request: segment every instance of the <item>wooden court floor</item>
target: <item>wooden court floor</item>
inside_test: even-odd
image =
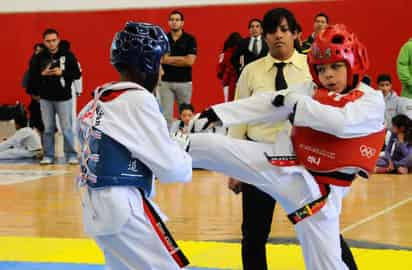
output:
[[[0,206],[0,236],[22,236],[72,238],[84,238],[82,225],[80,198],[74,180],[79,167],[64,165],[40,166],[36,164],[27,165],[7,164],[0,164],[0,195],[2,202]],[[221,174],[196,169],[193,175],[193,182],[186,184],[158,184],[155,200],[166,215],[170,218],[168,226],[178,240],[201,240],[236,241],[241,240],[241,196],[232,194],[226,187],[227,178]],[[412,249],[412,175],[374,175],[369,181],[357,180],[348,196],[345,198],[341,221],[341,228],[346,238],[363,242],[388,245]],[[294,238],[293,228],[287,220],[281,207],[277,205],[270,237],[275,239]]]

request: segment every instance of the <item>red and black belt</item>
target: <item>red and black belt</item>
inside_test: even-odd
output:
[[[153,207],[150,203],[145,197],[143,191],[139,190],[142,195],[143,201],[144,211],[148,218],[149,218],[150,222],[156,233],[164,245],[168,252],[176,262],[180,268],[184,268],[185,266],[189,265],[189,261],[182,251],[179,247],[169,231],[164,223]]]
[[[322,196],[319,198],[313,201],[298,209],[292,213],[288,215],[288,219],[294,224],[296,224],[304,219],[313,215],[320,211],[325,205],[328,197],[330,193],[330,184],[339,183],[339,186],[349,186],[356,177],[356,174],[348,174],[339,172],[321,173],[308,171],[313,175],[319,186]],[[344,185],[340,184],[344,182]]]

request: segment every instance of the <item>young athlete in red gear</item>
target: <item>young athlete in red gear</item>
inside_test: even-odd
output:
[[[275,198],[286,211],[290,220],[295,226],[298,239],[301,244],[307,270],[340,270],[353,269],[357,267],[347,264],[342,255],[343,246],[340,241],[339,219],[343,198],[349,190],[352,182],[358,176],[367,177],[373,169],[384,140],[384,116],[385,104],[381,94],[360,81],[368,67],[368,59],[366,49],[352,32],[343,25],[335,25],[327,28],[315,38],[308,60],[314,82],[292,86],[288,89],[276,92],[267,92],[234,102],[214,106],[201,114],[198,125],[201,121],[229,126],[244,123],[255,123],[260,122],[271,123],[289,118],[293,125],[292,133],[284,132],[279,135],[274,145],[234,139],[227,137],[209,134],[191,134],[189,152],[193,160],[193,167],[218,171],[255,186]],[[278,28],[272,31],[283,31]]]

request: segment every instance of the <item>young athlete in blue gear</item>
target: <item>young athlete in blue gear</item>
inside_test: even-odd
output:
[[[153,202],[149,199],[153,192],[155,175],[161,182],[172,182],[176,181],[187,182],[191,180],[192,173],[191,158],[178,144],[170,138],[166,122],[152,93],[159,79],[161,57],[170,50],[169,43],[166,35],[160,27],[153,24],[128,22],[120,32],[116,33],[110,50],[111,62],[120,75],[120,82],[112,82],[97,88],[94,92],[94,97],[82,110],[79,115],[79,137],[82,145],[81,160],[81,170],[79,181],[82,187],[84,226],[87,234],[94,238],[105,255],[106,269],[115,270],[167,270],[180,269],[187,265],[188,261],[167,230]]]

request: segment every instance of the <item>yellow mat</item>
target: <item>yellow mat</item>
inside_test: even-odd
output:
[[[103,256],[94,242],[88,239],[65,239],[43,238],[17,237],[0,237],[0,261],[35,262],[72,263],[79,263],[100,264],[104,263]],[[179,244],[186,254],[191,262],[191,266],[212,268],[233,269],[241,269],[240,248],[240,244],[234,243],[179,241]],[[406,270],[412,269],[412,251],[386,250],[377,250],[352,248],[354,255],[360,269],[367,270],[387,269]],[[267,253],[268,257],[269,269],[286,270],[300,270],[304,269],[303,259],[301,254],[300,247],[296,245],[268,245]]]

